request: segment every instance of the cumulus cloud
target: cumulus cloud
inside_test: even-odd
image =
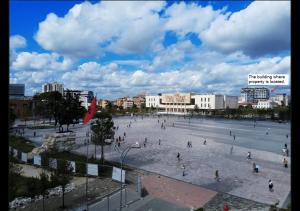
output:
[[[177,91],[194,92],[213,92],[221,94],[230,94],[239,95],[240,89],[247,85],[247,77],[249,73],[282,73],[289,74],[290,68],[290,56],[284,57],[261,58],[262,61],[243,65],[239,64],[223,63],[212,65],[203,69],[199,64],[195,65],[185,66],[177,70],[172,70],[165,72],[149,72],[141,70],[137,70],[133,72],[124,71],[119,67],[116,69],[111,69],[110,64],[103,66],[95,62],[82,64],[76,70],[64,74],[62,78],[66,87],[93,90],[102,98],[115,99],[122,96],[132,96],[142,92],[146,92],[150,94],[156,94],[162,92],[173,92]]]
[[[25,38],[23,36],[19,35],[12,35],[14,36],[10,36],[9,42],[10,54],[10,64],[12,64],[12,62],[16,59],[17,55],[16,49],[17,50],[19,48],[25,48],[27,46],[27,42]]]
[[[213,10],[212,6],[208,6],[204,7],[198,5],[194,3],[190,4],[186,4],[185,2],[180,2],[179,4],[175,3],[168,8],[165,13],[167,20],[165,26],[165,30],[170,30],[174,31],[181,37],[185,36],[189,32],[199,33],[208,28],[213,21],[222,13],[223,13],[225,8],[221,10]]]
[[[265,1],[254,1],[246,9],[230,14],[224,15],[220,15],[216,20],[212,22],[209,28],[201,32],[200,33],[200,38],[204,44],[204,45],[216,50],[226,53],[237,51],[242,51],[246,54],[250,55],[254,57],[290,49],[290,1],[275,1],[271,2]]]
[[[39,71],[51,70],[52,71],[61,71],[66,70],[71,67],[72,63],[72,59],[64,58],[60,56],[56,53],[50,53],[52,54],[47,53],[27,52],[22,52],[17,54],[15,59],[12,63],[11,68],[15,70],[30,71],[34,70]]]
[[[158,13],[162,8],[165,3],[160,1],[154,2],[140,2],[136,1],[130,2],[123,2],[103,1],[95,4],[85,1],[72,7],[64,17],[59,17],[53,13],[48,14],[45,20],[39,23],[39,28],[35,36],[36,41],[45,49],[57,52],[61,54],[78,57],[83,56],[99,56],[105,49],[119,53],[135,53],[143,51],[153,44],[153,40],[161,34],[160,23]]]

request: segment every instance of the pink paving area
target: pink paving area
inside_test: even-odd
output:
[[[142,181],[143,187],[145,187],[148,193],[156,197],[172,203],[178,205],[176,206],[191,208],[191,207],[196,208],[202,207],[214,197],[217,193],[217,192],[210,190],[194,185],[184,182],[166,177],[160,176],[161,177],[155,176],[143,176]]]

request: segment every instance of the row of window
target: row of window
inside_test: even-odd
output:
[[[202,109],[202,107],[206,107],[206,104],[202,104],[201,102],[200,106]],[[208,109],[210,106],[210,104],[207,104]],[[203,105],[204,105],[205,106],[203,106]]]
[[[207,102],[210,102],[210,98],[207,98]],[[201,102],[203,102],[203,98],[201,98]],[[206,98],[204,98],[204,102],[206,102]]]

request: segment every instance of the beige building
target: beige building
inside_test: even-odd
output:
[[[168,113],[186,113],[195,109],[195,105],[200,109],[207,110],[224,109],[226,105],[231,108],[238,108],[238,97],[228,96],[224,97],[224,95],[208,94],[183,93],[182,93],[168,93],[155,96],[146,96],[146,107],[159,109],[160,111]]]

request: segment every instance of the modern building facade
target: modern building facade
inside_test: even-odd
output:
[[[206,94],[184,93],[165,93],[167,94],[162,94],[155,96],[146,96],[146,108],[155,108],[161,111],[169,113],[186,113],[195,109],[196,108],[203,110],[207,110],[226,109],[225,104],[229,108],[237,108],[238,106],[237,101],[238,103],[238,97],[231,96],[227,96],[215,94]]]
[[[25,95],[25,84],[9,84],[9,96],[12,97],[24,97]]]
[[[250,104],[255,103],[255,104],[260,100],[269,100],[270,96],[270,90],[267,88],[261,87],[259,88],[242,88],[241,91],[241,97],[239,103],[244,104],[245,102],[245,104],[249,103]]]
[[[56,82],[52,83],[50,83],[44,84],[42,88],[43,92],[43,93],[48,92],[52,92],[57,91],[63,95],[64,91],[64,87],[63,84],[60,84]]]

